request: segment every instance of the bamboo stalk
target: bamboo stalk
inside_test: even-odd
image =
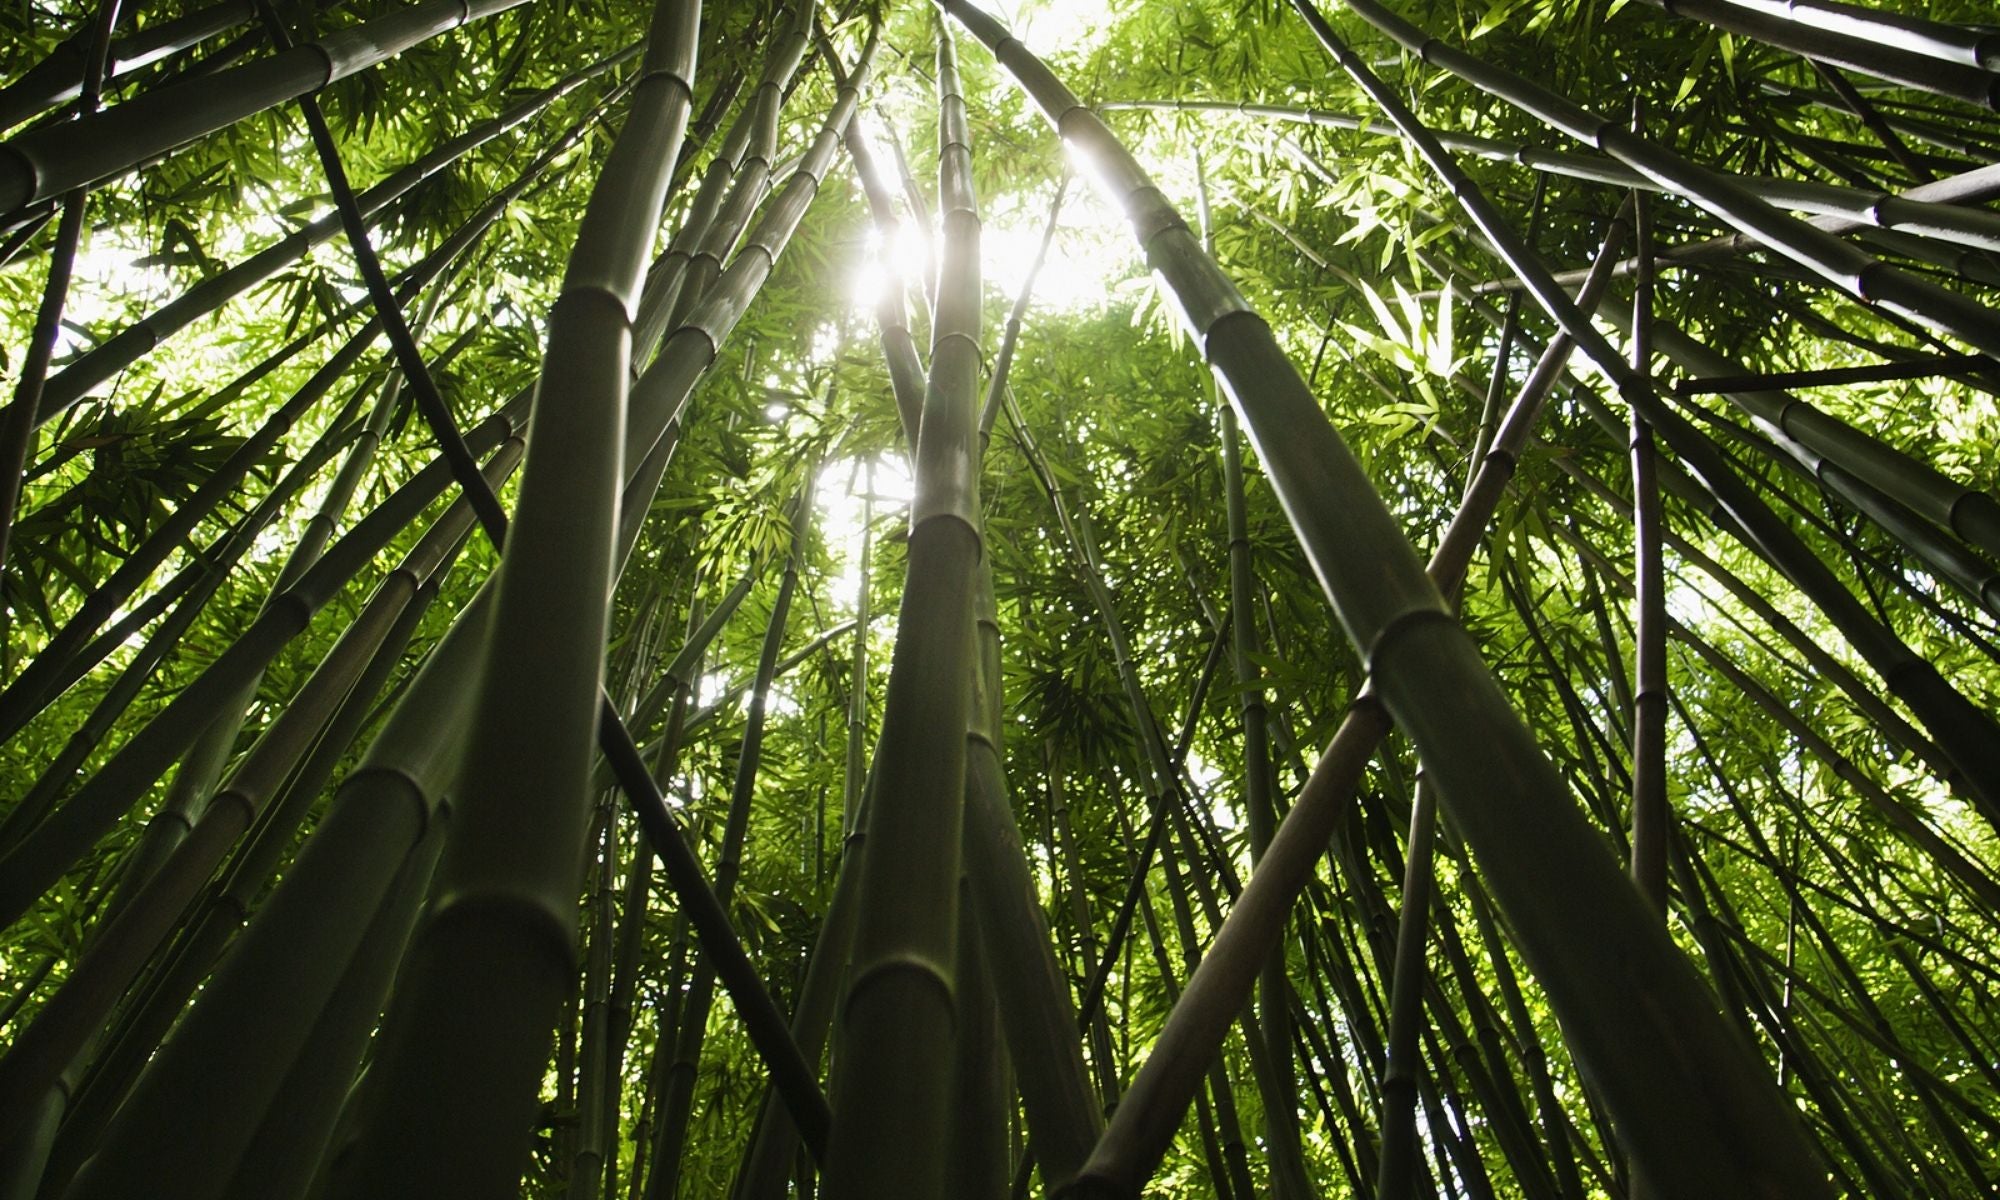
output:
[[[953,979],[966,765],[965,752],[974,658],[973,576],[983,554],[977,482],[977,385],[980,306],[979,223],[972,184],[970,141],[952,39],[941,25],[938,42],[939,180],[944,236],[931,360],[916,457],[906,582],[878,745],[852,969],[836,1038],[833,1101],[835,1116],[824,1182],[830,1200],[865,1196],[937,1194],[945,1176],[942,1156],[955,1004]]]
[[[107,82],[121,78],[250,20],[254,11],[250,0],[225,0],[174,19],[148,24],[145,29],[111,40],[102,73]],[[77,98],[87,89],[90,69],[89,39],[78,36],[65,40],[40,61],[0,89],[0,131],[16,126],[54,107]]]
[[[1666,834],[1670,820],[1666,760],[1667,679],[1665,649],[1666,594],[1661,539],[1663,516],[1651,426],[1635,411],[1630,424],[1630,459],[1634,504],[1634,674],[1632,719],[1631,872],[1635,885],[1664,917],[1667,910]],[[1634,194],[1634,217],[1639,271],[1635,277],[1630,355],[1633,370],[1651,387],[1652,229],[1650,197]]]
[[[1725,396],[1793,457],[1822,478],[1830,475],[1830,465],[1896,499],[1932,523],[1959,536],[1986,554],[2000,557],[2000,502],[1990,492],[1965,486],[1910,455],[1775,386],[1733,388]],[[1653,339],[1660,350],[1698,375],[1746,375],[1745,369],[1669,323],[1657,323]],[[2000,603],[2000,597],[1982,596],[1987,603]],[[1829,485],[1841,490],[1835,480],[1828,478]]]
[[[0,221],[17,215],[30,206],[78,187],[100,183],[244,118],[373,67],[430,38],[518,6],[523,0],[422,0],[416,5],[235,69],[210,80],[190,80],[72,123],[32,130],[0,143]]]
[[[1584,1061],[1605,1082],[1607,1105],[1636,1131],[1635,1149],[1663,1179],[1687,1189],[1789,1188],[1803,1195],[1822,1193],[1819,1171],[1794,1118],[1735,1031],[1722,1022],[1708,989],[1650,920],[1641,902],[1571,806],[1563,786],[1496,689],[1470,642],[1449,618],[1387,514],[1273,340],[1109,131],[998,23],[959,0],[945,7],[990,47],[1059,130],[1093,156],[1115,198],[1134,219],[1136,235],[1181,302],[1183,316],[1223,378],[1341,621],[1370,664],[1384,700],[1437,774],[1446,811],[1474,847],[1502,904],[1517,913],[1516,927]],[[1128,1095],[1086,1170],[1084,1191],[1131,1195],[1156,1163],[1192,1089],[1184,1080],[1235,1012],[1272,938],[1246,939],[1224,955],[1219,937],[1195,978],[1226,981],[1205,1007],[1201,1035],[1180,1041],[1188,1026],[1171,1018],[1135,1085],[1161,1099],[1142,1103]],[[1565,864],[1560,897],[1542,872],[1518,871],[1509,847],[1523,836],[1535,846],[1519,855]],[[1644,1033],[1631,999],[1636,986],[1673,1019]],[[1264,899],[1266,928],[1280,927],[1297,882]],[[1612,944],[1629,956],[1615,981],[1585,948]],[[1457,752],[1470,736],[1486,749],[1476,761]],[[1257,908],[1247,886],[1230,916]],[[1733,1114],[1724,1123],[1712,1120],[1719,1093]],[[1324,840],[1303,837],[1310,860]],[[1278,857],[1290,820],[1268,852]]]
[[[436,897],[414,936],[372,1073],[380,1103],[366,1116],[350,1168],[336,1184],[334,1195],[429,1195],[441,1188],[508,1190],[519,1175],[554,1016],[573,968],[576,870],[589,813],[578,794],[589,778],[616,524],[633,308],[691,105],[700,4],[661,0],[654,15],[632,103],[587,207],[550,324],[542,387],[562,386],[567,403],[536,405],[520,497],[495,583],[490,645],[500,649],[478,688],[451,838],[439,863]]]
[[[36,419],[47,422],[176,333],[299,261],[310,249],[342,231],[339,213],[327,213],[263,250],[193,286],[153,312],[78,356],[48,380]],[[355,200],[365,219],[378,220],[420,183],[548,109],[556,101],[640,53],[637,45],[576,72],[453,138],[362,192]],[[621,86],[612,89],[532,159],[514,184],[496,193],[495,199],[506,205],[544,176],[547,166],[581,140],[606,107],[627,91]]]

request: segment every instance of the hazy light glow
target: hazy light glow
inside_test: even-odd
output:
[[[861,580],[860,561],[863,527],[870,508],[866,497],[872,494],[877,544],[893,527],[882,519],[905,508],[914,495],[914,484],[907,461],[897,454],[871,460],[837,459],[821,465],[814,493],[815,521],[832,559],[834,582],[831,590],[831,607],[840,618],[857,614]]]

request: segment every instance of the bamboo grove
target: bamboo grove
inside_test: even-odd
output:
[[[1872,9],[1838,0],[1105,0],[1101,3],[502,0],[21,0],[0,18],[0,1200],[347,1197],[1411,1197],[1990,1196],[2000,1174],[2000,25],[1970,0]]]

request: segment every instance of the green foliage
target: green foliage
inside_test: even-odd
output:
[[[1227,620],[1256,624],[1285,807],[1363,681],[1270,489],[1253,473],[1247,496],[1256,611],[1231,613],[1215,401],[1202,367],[1111,210],[1081,198],[1070,203],[1011,371],[1012,398],[1042,462],[1002,415],[985,452],[985,535],[1002,632],[1006,772],[1065,971],[1082,987],[1145,834],[1143,753],[1079,553],[1058,528],[1045,486],[1089,523],[1144,691],[1219,849],[1171,847],[1226,911],[1225,879],[1249,873],[1239,688],[1229,658],[1198,699],[1200,668]],[[1670,927],[1791,1092],[1842,1181],[1867,1191],[1880,1173],[1912,1194],[1983,1195],[2000,1143],[1993,909],[1855,793],[1869,780],[1981,865],[2000,861],[2000,840],[1974,806],[1706,573],[1669,551],[1669,611],[1823,737],[1840,759],[1823,762],[1685,644],[1672,657],[1669,771],[1678,827]],[[1027,4],[1022,35],[1088,101],[1266,102],[1372,118],[1357,132],[1209,111],[1104,113],[1190,220],[1206,187],[1218,260],[1271,325],[1415,546],[1435,546],[1466,485],[1511,281],[1447,192],[1323,56],[1285,4],[1108,3],[1094,22]],[[744,731],[742,702],[794,527],[787,505],[818,467],[786,655],[872,604],[863,746],[873,746],[902,589],[908,463],[859,268],[886,261],[924,343],[923,280],[871,235],[860,191],[837,171],[690,404],[683,436],[615,596],[607,683],[625,703],[653,692],[695,606],[756,580],[692,682],[699,721],[663,789],[711,864]],[[337,238],[150,353],[39,434],[5,576],[4,676],[12,678],[358,325],[353,261]],[[1609,396],[1581,367],[1553,397],[1463,590],[1463,621],[1615,855],[1627,853],[1630,497],[1623,429],[1603,429],[1578,395]],[[1915,181],[1795,55],[1630,4],[1592,0],[1406,1],[1397,10],[1446,40],[1538,79],[1615,120],[1642,102],[1648,134],[1683,154],[1737,174],[1901,190]],[[294,109],[282,105],[97,189],[56,367],[328,209],[326,186]],[[1477,1156],[1501,1195],[1528,1194],[1495,1095],[1534,1115],[1539,1055],[1583,1175],[1600,1195],[1623,1168],[1542,996],[1476,884],[1480,868],[1445,826],[1433,914],[1433,1029],[1420,1119],[1461,1180]],[[1415,756],[1392,739],[1298,910],[1285,960],[1312,1030],[1299,1099],[1310,1176],[1330,1194],[1363,1193],[1379,1130],[1380,1051]],[[796,996],[842,860],[852,634],[819,646],[777,682],[733,918],[782,1007]],[[331,87],[322,96],[356,186],[366,186],[520,97],[633,42],[645,16],[628,4],[529,3]],[[452,413],[469,429],[536,379],[548,312],[622,103],[532,185],[439,285],[445,298],[420,336]],[[1985,713],[2000,705],[2000,630],[1987,610],[1916,550],[1779,457],[1768,433],[1716,395],[1675,400],[1884,626]],[[1663,273],[1655,313],[1756,373],[1865,365],[1943,345],[1895,312],[1861,307],[1759,252]],[[1054,181],[1073,164],[996,64],[968,48],[964,66],[987,237],[986,351],[992,353]],[[1979,493],[2000,478],[2000,422],[1989,374],[1810,390],[1810,403]],[[166,780],[0,939],[5,1037],[17,1039],[74,967]],[[78,771],[101,767],[249,625],[338,467],[338,453],[255,539]],[[374,230],[391,274],[422,259],[595,103],[628,65],[416,186]],[[622,1058],[617,1178],[627,1182],[687,954],[674,903],[656,889],[619,920],[641,920],[633,1032]],[[711,1015],[682,1192],[725,1195],[748,1137],[765,1076],[731,1010]],[[864,112],[884,160],[900,142],[924,205],[935,203],[930,15],[920,5],[881,5],[886,42]],[[1586,266],[1621,195],[1571,179],[1468,156],[1461,165],[1556,270]],[[369,354],[172,553],[117,617],[193,569],[311,447],[350,428],[388,369]],[[1143,1062],[1186,964],[1162,876],[1104,999],[1121,1079]],[[1549,149],[1578,148],[1524,114],[1391,48],[1349,13],[1335,23],[1433,127]],[[1881,680],[1810,600],[1692,496],[1669,490],[1668,527],[1759,594],[1879,694]],[[1855,77],[1930,173],[1954,174],[1991,159],[2000,128],[1988,115]],[[0,747],[3,821],[135,656],[135,633]],[[416,534],[388,545],[272,665],[236,749],[268,729]],[[493,567],[492,549],[474,536],[332,779],[347,776],[395,695]],[[736,76],[753,79],[773,5],[709,3],[694,110]],[[344,532],[433,456],[434,443],[406,397],[340,526]],[[88,20],[87,5],[0,5],[0,78],[14,78]],[[45,231],[0,270],[0,347],[10,391],[44,279]],[[552,1074],[524,1195],[562,1195],[576,1153],[573,1088]],[[834,95],[826,72],[810,65],[784,111],[778,159],[801,153]],[[1192,1119],[1155,1182],[1162,1195],[1205,1195],[1212,1183]],[[129,104],[232,44],[228,36],[116,82],[108,100]],[[1224,1053],[1244,1138],[1257,1146],[1262,1109],[1240,1037]],[[1692,244],[1726,231],[1694,204],[1661,200],[1659,243]],[[1500,399],[1521,382],[1552,325],[1523,301]],[[695,129],[660,249],[727,126]],[[396,9],[359,1],[310,14],[321,33]],[[872,562],[858,561],[867,463],[877,482]],[[1991,305],[1992,285],[1881,251]],[[665,735],[665,705],[628,715],[643,745]],[[851,61],[861,13],[829,14],[841,52]],[[192,11],[194,0],[129,15],[128,31]],[[621,878],[637,837],[623,815],[613,837]],[[1471,1040],[1496,1028],[1507,1053],[1493,1064]],[[1968,2],[1922,14],[1982,18]],[[1215,920],[1195,903],[1197,944]],[[1096,925],[1071,921],[1079,891]]]

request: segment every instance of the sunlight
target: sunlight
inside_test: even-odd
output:
[[[864,522],[872,515],[876,523],[876,545],[896,527],[882,519],[905,507],[914,496],[914,483],[907,463],[899,454],[864,460],[849,458],[831,460],[822,465],[817,478],[814,497],[815,522],[832,561],[831,607],[841,616],[854,616],[858,610],[861,584],[861,556]]]
[[[1017,37],[1041,55],[1059,52],[1089,55],[1110,36],[1114,19],[1124,7],[1115,0],[1026,0],[1018,5],[997,5]]]
[[[922,285],[927,267],[928,249],[923,231],[906,219],[899,218],[893,238],[886,248],[880,231],[871,224],[864,234],[862,256],[852,279],[850,297],[856,308],[871,309],[881,300],[886,287]]]

